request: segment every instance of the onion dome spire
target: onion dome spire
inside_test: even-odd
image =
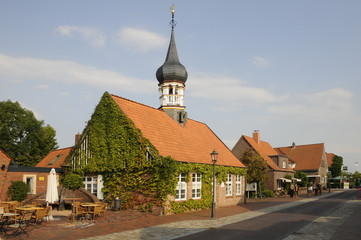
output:
[[[181,82],[185,83],[187,79],[188,75],[188,74],[185,68],[179,61],[176,46],[174,35],[174,29],[176,25],[176,23],[174,20],[174,4],[171,8],[172,14],[172,19],[170,23],[171,27],[172,27],[170,43],[165,61],[162,66],[159,67],[156,73],[156,77],[160,85],[161,84],[169,81],[176,82]]]

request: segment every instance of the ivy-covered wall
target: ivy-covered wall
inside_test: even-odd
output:
[[[82,140],[87,136],[87,150],[80,150],[81,142],[80,140],[68,158],[68,163],[71,164],[72,158],[75,157],[75,171],[81,175],[92,174],[99,174],[103,175],[104,188],[102,190],[106,201],[111,202],[117,197],[121,197],[122,208],[129,209],[151,210],[155,207],[162,207],[166,206],[171,212],[178,213],[193,209],[202,209],[211,207],[212,190],[211,186],[213,171],[213,165],[186,163],[177,162],[170,157],[159,156],[158,150],[153,146],[149,140],[143,137],[141,131],[135,128],[134,124],[121,110],[109,94],[105,92],[95,110],[82,135]],[[193,172],[202,174],[202,200],[190,200],[181,202],[169,201],[168,196],[175,195],[176,177],[180,172],[185,173],[188,177],[187,182]],[[242,168],[216,166],[217,178],[219,182],[225,181],[227,173],[240,174],[245,174],[246,170]]]

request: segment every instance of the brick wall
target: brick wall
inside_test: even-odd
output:
[[[26,182],[26,177],[33,178],[33,187],[34,185],[33,191],[30,195],[36,195],[41,193],[45,193],[47,188],[47,180],[49,173],[29,172],[12,172],[2,171],[0,176],[1,180],[1,185],[0,200],[4,202],[7,198],[7,190],[9,186],[10,186],[12,181],[22,181]]]

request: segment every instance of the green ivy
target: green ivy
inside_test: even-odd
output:
[[[213,176],[213,166],[211,165],[178,162],[170,157],[166,157],[160,156],[158,150],[153,146],[149,140],[143,137],[141,131],[135,127],[134,123],[126,116],[108,93],[106,92],[102,97],[86,127],[82,135],[82,139],[87,136],[89,152],[81,151],[81,141],[79,141],[68,157],[67,161],[70,165],[73,156],[76,160],[76,172],[81,175],[92,174],[102,174],[104,186],[102,190],[105,198],[108,202],[112,202],[115,198],[120,197],[123,209],[132,209],[136,208],[143,211],[149,211],[155,206],[166,206],[169,195],[175,195],[175,189],[177,184],[176,177],[181,172],[187,174],[187,181],[189,181],[191,172],[202,174],[202,200],[190,200],[182,202],[170,202],[170,207],[173,212],[178,213],[194,209],[203,209],[211,206],[211,199],[212,193],[211,184]],[[227,173],[238,174],[245,174],[246,170],[242,168],[218,166],[216,168],[218,182],[226,181]],[[147,151],[149,154],[147,158]]]
[[[202,174],[202,184],[201,195],[202,199],[191,199],[184,201],[170,201],[170,211],[176,214],[194,210],[206,209],[211,207],[213,194],[212,193],[213,171],[213,165],[202,164],[192,163],[187,163],[177,162],[177,174],[182,173],[186,174],[186,182],[191,181],[191,173],[195,173]],[[226,182],[227,174],[231,174],[238,175],[236,174],[246,175],[246,169],[244,168],[230,167],[217,165],[215,173],[218,183]]]

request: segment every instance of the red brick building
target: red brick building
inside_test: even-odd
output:
[[[284,181],[291,181],[285,178],[285,174],[290,174],[293,178],[295,171],[289,166],[289,158],[285,154],[281,154],[274,149],[269,143],[261,140],[260,137],[260,133],[257,129],[253,134],[253,138],[243,135],[241,137],[232,149],[232,153],[240,160],[244,152],[250,149],[257,153],[267,162],[269,169],[268,173],[268,177],[265,182],[266,189],[275,190],[282,187]]]

